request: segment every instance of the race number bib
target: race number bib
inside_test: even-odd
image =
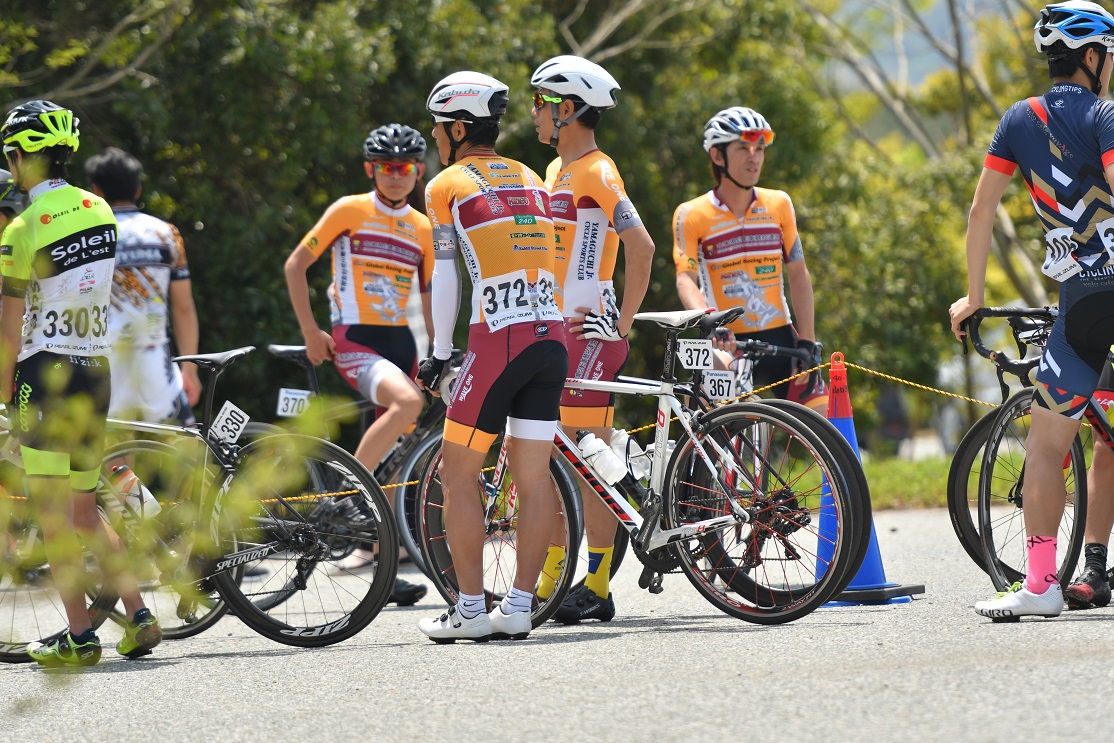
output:
[[[678,341],[677,355],[683,367],[692,370],[709,370],[713,368],[713,345],[711,339],[684,339]]]
[[[1074,251],[1078,249],[1080,245],[1073,239],[1073,231],[1069,228],[1057,228],[1046,233],[1046,257],[1041,269],[1044,274],[1057,281],[1062,282],[1080,273],[1083,269],[1074,256]]]
[[[734,379],[734,374],[726,370],[709,370],[704,373],[702,386],[705,393],[709,398],[715,401],[722,401],[733,399],[734,395],[733,385]]]
[[[521,269],[484,280],[480,286],[480,301],[484,319],[490,330],[495,331],[516,323],[544,320],[558,321],[562,319],[556,307],[553,295],[555,279],[552,273],[539,269],[537,282],[528,282],[526,270]]]
[[[308,408],[310,398],[312,394],[309,390],[296,389],[290,388],[280,388],[279,393],[276,415],[280,417],[297,417],[303,414]]]
[[[211,427],[211,433],[218,439],[230,443],[235,443],[243,432],[250,417],[230,401],[226,401],[218,414]]]

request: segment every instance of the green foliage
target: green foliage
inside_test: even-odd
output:
[[[890,458],[867,460],[863,466],[870,488],[872,506],[876,510],[899,508],[944,508],[947,504],[946,486],[951,459],[932,459],[914,462],[902,459]]]
[[[111,30],[137,10],[153,13],[151,22],[126,25],[93,67],[101,75],[120,69],[149,44],[160,23],[176,24],[168,42],[104,93],[76,98],[84,136],[74,180],[80,182],[80,160],[111,144],[133,152],[147,168],[143,207],[178,224],[186,241],[201,324],[203,351],[301,341],[284,285],[282,262],[333,199],[368,188],[359,150],[369,128],[395,120],[431,132],[424,105],[430,87],[444,75],[468,67],[492,74],[511,85],[511,103],[498,149],[542,172],[555,153],[536,139],[529,109],[529,74],[546,57],[571,51],[558,26],[579,4],[573,0],[436,0],[426,3],[335,0],[218,0],[85,3],[56,0],[7,0],[0,32],[0,86],[13,100],[50,89],[76,73]],[[645,0],[596,51],[622,85],[619,108],[604,113],[598,143],[615,161],[657,247],[646,309],[676,309],[671,224],[674,207],[713,186],[702,142],[703,123],[729,104],[753,106],[769,119],[779,135],[767,158],[762,184],[791,194],[816,292],[819,335],[829,350],[843,350],[851,361],[923,382],[934,383],[939,349],[950,343],[944,329],[947,304],[962,292],[964,205],[969,203],[985,142],[932,162],[901,138],[879,140],[877,150],[859,142],[815,82],[826,61],[813,20],[797,4],[739,0],[676,2]],[[271,418],[276,388],[303,383],[296,368],[255,353],[222,380],[221,397],[229,396],[256,418]],[[1008,88],[1029,64],[999,22],[984,35],[992,87]],[[661,334],[656,328],[636,327],[628,374],[656,376],[661,364]],[[570,32],[585,43],[622,1],[587,3]],[[328,261],[321,261],[310,272],[312,298],[321,326],[327,326]],[[958,101],[946,74],[924,90],[939,116],[951,116]],[[878,110],[877,102],[855,93],[841,102],[865,122]],[[618,421],[627,428],[646,421],[647,409],[623,402]],[[327,390],[349,394],[334,372],[323,371]],[[992,130],[992,114],[978,110],[978,131]],[[440,168],[431,153],[428,176]],[[1017,208],[1020,230],[1031,228]],[[865,401],[874,387],[858,386]],[[64,28],[49,19],[71,18]]]

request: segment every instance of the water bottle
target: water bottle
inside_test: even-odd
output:
[[[655,460],[655,443],[651,442],[646,449],[645,454],[648,462],[648,466],[651,470],[653,463]],[[667,440],[666,449],[664,460],[665,464],[668,464],[676,443],[674,439]]]
[[[161,506],[153,495],[143,484],[128,465],[122,464],[113,467],[111,471],[111,483],[116,490],[124,499],[129,508],[141,518],[151,518],[161,511]]]
[[[580,431],[578,435],[578,446],[585,459],[608,485],[613,485],[627,475],[627,469],[624,461],[617,456],[610,446],[590,432]]]
[[[618,429],[612,432],[611,443],[611,448],[620,459],[625,462],[628,469],[635,479],[643,480],[649,477],[650,471],[650,460],[646,453],[635,440],[631,439],[625,430]]]

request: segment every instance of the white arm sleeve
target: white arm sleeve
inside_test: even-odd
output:
[[[434,329],[433,358],[445,360],[451,358],[453,343],[453,333],[460,306],[461,292],[461,278],[456,251],[437,251],[431,285],[431,305]]]

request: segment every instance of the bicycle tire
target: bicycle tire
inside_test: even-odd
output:
[[[979,529],[987,571],[997,591],[1006,591],[1013,583],[1024,579],[1027,564],[1025,542],[1023,477],[1025,442],[1033,393],[1031,388],[1016,392],[995,414],[984,451],[979,486]],[[1064,468],[1068,502],[1058,528],[1057,573],[1061,588],[1068,586],[1083,546],[1087,504],[1087,465],[1081,439],[1077,433],[1065,462],[1070,466]]]
[[[830,420],[815,410],[799,403],[781,399],[766,399],[761,403],[788,413],[811,424],[815,433],[820,436],[835,458],[839,458],[839,467],[844,474],[855,479],[857,489],[863,496],[852,502],[856,507],[857,515],[853,522],[856,548],[853,558],[847,562],[845,575],[836,593],[841,593],[857,575],[864,561],[870,545],[870,535],[873,528],[873,511],[868,482],[858,454],[847,439]]]
[[[421,545],[435,587],[447,603],[455,604],[459,593],[453,561],[446,536],[443,517],[444,499],[440,481],[441,448],[439,446],[428,462],[422,475],[419,496],[419,512],[422,538]],[[510,514],[494,512],[487,526],[488,534],[484,551],[484,587],[488,612],[503,598],[513,584],[517,568],[514,541],[518,510],[514,509]],[[556,505],[565,524],[567,555],[578,551],[581,531],[575,487],[570,487],[556,460],[550,458],[550,472],[560,503]],[[570,589],[572,571],[567,560],[561,571],[555,578],[555,587],[550,596],[542,600],[536,598],[532,613],[532,627],[537,628],[555,613]],[[492,476],[489,469],[500,449],[499,440],[493,445],[481,476],[486,479]]]
[[[679,439],[668,468],[663,496],[665,526],[673,529],[729,512],[721,487],[729,472],[736,476],[735,497],[754,514],[751,522],[711,532],[695,528],[692,540],[676,543],[682,570],[705,599],[729,615],[758,624],[780,624],[803,617],[828,601],[841,587],[858,547],[855,522],[865,496],[857,490],[854,478],[846,477],[828,448],[807,423],[762,403],[733,403],[694,420],[694,432],[698,442],[713,440],[724,453],[716,458],[716,482],[695,450],[696,442],[686,433]],[[780,489],[768,495],[746,488],[760,478],[777,480]],[[763,451],[749,447],[753,440],[762,440]],[[739,437],[739,449],[747,455],[737,456],[734,442]],[[819,524],[813,524],[812,513],[819,513]],[[771,571],[768,567],[771,562],[782,567]]]
[[[99,489],[101,499],[120,499],[108,478],[110,463],[125,459],[142,484],[159,502],[161,511],[147,521],[135,519],[122,530],[144,604],[159,620],[164,639],[182,639],[194,636],[212,627],[227,613],[228,607],[212,585],[202,585],[201,578],[184,559],[190,554],[200,512],[200,499],[215,477],[215,471],[210,470],[200,484],[196,479],[202,470],[197,458],[184,455],[182,447],[156,440],[138,439],[116,443],[106,451]],[[121,627],[125,619],[120,609],[114,608],[110,617]]]
[[[964,434],[956,448],[949,470],[947,486],[947,506],[952,527],[962,547],[972,560],[983,572],[987,571],[979,529],[977,524],[978,510],[979,475],[981,471],[983,454],[994,416],[993,411],[981,418]]]
[[[0,523],[5,524],[4,541],[0,545],[0,663],[29,663],[34,661],[26,652],[31,642],[51,643],[67,631],[69,624],[64,607],[51,577],[39,530],[26,497],[22,493],[22,471],[17,475],[4,464],[3,486],[0,490]],[[96,630],[110,617],[116,597],[104,591],[94,591],[89,607],[90,621]]]
[[[428,564],[420,546],[420,527],[418,515],[418,492],[420,488],[420,477],[429,459],[438,448],[443,434],[443,428],[431,432],[418,443],[399,468],[397,478],[398,483],[413,483],[394,487],[394,511],[398,525],[400,546],[407,551],[416,567],[429,578],[430,576]]]
[[[263,636],[284,644],[303,647],[321,647],[348,639],[370,624],[388,601],[397,574],[398,538],[388,501],[370,473],[349,453],[329,442],[313,437],[290,433],[272,435],[249,443],[239,453],[237,468],[217,492],[208,515],[222,560],[236,559],[242,565],[262,565],[269,573],[255,584],[238,583],[230,572],[217,572],[211,577],[221,595],[239,619]],[[367,573],[352,573],[338,564],[356,548],[372,551],[379,546],[377,563]],[[225,545],[242,546],[238,556],[231,557]],[[283,600],[271,602],[264,596],[279,594]]]

